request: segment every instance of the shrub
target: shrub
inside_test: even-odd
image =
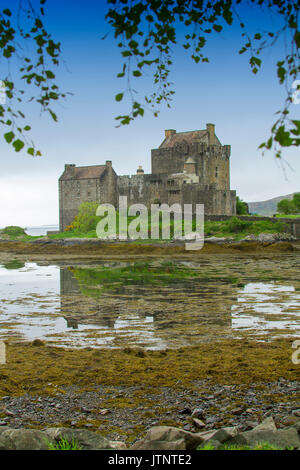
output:
[[[97,224],[101,218],[96,215],[96,211],[99,205],[99,202],[85,202],[80,205],[78,212],[73,221],[71,225],[66,228],[65,231],[88,232],[96,229]]]
[[[232,217],[227,223],[228,232],[236,233],[241,232],[248,229],[251,225],[251,222],[242,220],[237,217]]]
[[[10,236],[15,236],[17,237],[22,236],[26,236],[26,233],[24,229],[18,226],[8,226],[1,230],[1,232],[2,234]]]

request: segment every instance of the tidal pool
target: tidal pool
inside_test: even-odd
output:
[[[68,265],[63,262],[52,265],[15,261],[0,265],[0,341],[24,341],[40,339],[59,346],[70,347],[102,347],[111,348],[140,346],[149,349],[165,349],[212,341],[223,338],[256,337],[262,340],[270,340],[279,336],[299,337],[300,327],[300,283],[299,276],[300,256],[291,255],[268,257],[216,255],[209,255],[190,262],[184,259],[131,261],[98,261]]]

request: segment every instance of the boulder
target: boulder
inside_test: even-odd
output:
[[[77,443],[78,447],[82,450],[96,450],[113,449],[122,450],[126,449],[126,445],[118,441],[111,441],[97,433],[88,430],[82,429],[56,428],[48,428],[43,433],[53,441],[58,442],[62,439],[64,439],[71,443],[73,441]]]
[[[49,437],[48,437],[41,431],[33,429],[21,429],[3,428],[0,432],[0,450],[48,450],[49,446],[49,443],[53,443],[53,440]]]
[[[185,441],[184,439],[180,439],[173,441],[155,441],[144,439],[139,441],[138,441],[131,446],[130,450],[186,450],[186,446]]]
[[[220,443],[222,443],[226,442],[234,437],[238,434],[238,431],[236,427],[226,427],[220,429],[207,431],[199,433],[198,435],[202,437],[202,438],[205,444],[206,443],[212,440],[216,440]]]
[[[252,431],[276,431],[277,429],[274,419],[270,416],[265,419],[259,424],[252,429]]]
[[[300,442],[298,434],[296,429],[292,428],[286,428],[288,429],[272,430],[253,430],[240,433],[236,436],[228,440],[226,443],[230,445],[245,445],[250,447],[254,447],[258,444],[268,443],[282,449],[293,448],[291,449],[296,449],[300,447]]]
[[[154,446],[157,444],[149,444],[149,442],[165,442],[167,446],[163,449],[168,449],[168,445],[175,442],[177,446],[178,445],[182,445],[181,441],[184,440],[184,448],[178,450],[195,450],[204,440],[199,434],[186,431],[182,429],[169,426],[154,426],[148,430],[145,439],[136,443],[139,447],[139,449],[145,448],[141,445],[147,445],[147,449],[151,448],[148,446]],[[170,450],[174,450],[174,449],[170,447]],[[132,449],[135,447],[131,447]],[[177,442],[180,441],[180,443]]]

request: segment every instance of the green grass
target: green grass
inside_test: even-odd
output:
[[[236,217],[232,217],[231,219],[224,221],[217,221],[219,222],[209,221],[205,222],[204,232],[205,231],[205,236],[228,237],[236,239],[240,239],[244,238],[249,235],[258,235],[262,233],[283,233],[286,229],[286,225],[281,222],[274,222],[263,220],[260,221],[242,220]]]
[[[217,449],[215,449],[213,445],[210,442],[202,447],[200,447],[196,450],[223,450],[229,451],[242,450],[261,450],[265,451],[270,450],[292,450],[290,449],[286,449],[280,448],[268,443],[261,443],[252,448],[248,446],[232,445],[228,445],[224,444]]]
[[[266,220],[257,221],[255,220],[242,220],[237,217],[233,217],[225,221],[206,221],[204,225],[205,238],[212,236],[226,238],[232,238],[236,240],[239,240],[249,235],[253,235],[257,236],[262,233],[268,233],[272,234],[277,233],[281,233],[287,231],[287,226],[282,222],[273,222]],[[82,231],[76,230],[63,232],[56,234],[49,235],[49,238],[54,240],[68,238],[97,238],[96,230],[93,229],[88,231]],[[22,228],[14,232],[14,230],[9,230],[6,234],[10,239],[17,238],[23,241],[31,241],[45,237],[37,236],[32,236],[26,235]],[[169,240],[157,239],[152,239],[150,234],[148,239],[138,239],[134,241],[137,243],[162,242],[166,242]],[[171,220],[170,226],[171,238],[174,231],[174,222]],[[20,235],[12,235],[12,233],[17,233]],[[193,224],[193,230],[195,230],[195,224]]]
[[[48,442],[48,446],[49,450],[57,450],[61,451],[62,450],[80,450],[80,448],[73,438],[71,443],[65,439],[63,438],[55,444],[49,443]]]
[[[300,214],[286,214],[288,215],[282,214],[276,214],[276,217],[279,218],[300,218]]]
[[[245,221],[233,216],[231,219],[224,221],[205,221],[204,228],[205,236],[210,237],[211,236],[233,238],[237,240],[244,238],[248,235],[258,235],[261,233],[283,233],[287,228],[285,224],[279,221],[278,222],[264,221],[266,220],[258,221]],[[62,233],[48,236],[49,238],[54,239],[78,237],[81,238],[97,238],[96,231],[93,230],[88,232],[79,232],[75,231]],[[137,240],[137,242],[146,242],[150,241],[154,242],[159,240],[153,240],[149,238],[148,240]],[[173,225],[171,222],[171,233],[172,235]],[[195,230],[195,226],[193,226],[193,230]]]

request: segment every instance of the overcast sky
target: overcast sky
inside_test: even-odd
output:
[[[0,226],[13,225],[29,226],[58,223],[58,179],[64,168],[64,163],[74,163],[79,166],[101,164],[110,159],[117,174],[134,174],[139,164],[144,166],[145,172],[151,172],[151,149],[159,146],[163,139],[165,129],[172,128],[179,132],[205,128],[208,122],[216,124],[216,132],[221,142],[232,146],[231,167],[231,186],[242,199],[249,202],[268,199],[300,190],[300,165],[299,150],[293,149],[284,153],[285,163],[280,163],[270,154],[262,155],[258,148],[259,144],[269,137],[270,127],[275,121],[275,112],[281,108],[285,99],[284,88],[277,83],[275,63],[280,57],[281,43],[275,51],[265,54],[262,69],[255,77],[250,71],[249,56],[238,54],[241,39],[239,27],[227,29],[224,33],[213,36],[206,50],[211,60],[210,64],[196,65],[189,57],[185,50],[179,47],[174,48],[174,61],[171,78],[176,91],[171,109],[162,108],[158,118],[154,118],[149,112],[128,127],[116,128],[115,117],[129,110],[128,102],[116,103],[113,97],[127,86],[115,76],[120,70],[120,54],[111,33],[104,41],[100,38],[110,30],[105,20],[105,3],[92,0],[60,2],[56,0],[49,0],[46,4],[46,27],[55,39],[61,41],[63,61],[59,69],[57,81],[63,89],[75,94],[57,106],[58,123],[53,123],[47,115],[41,116],[37,107],[25,107],[28,120],[33,129],[32,135],[37,147],[43,151],[42,158],[33,158],[23,153],[16,154],[0,137],[1,166],[0,181]],[[136,79],[135,87],[142,97],[152,91],[150,80]],[[250,29],[259,26],[257,12],[244,10]],[[293,115],[299,119],[300,105],[293,105]],[[9,5],[5,0],[0,4]],[[10,6],[17,1],[9,1]]]

